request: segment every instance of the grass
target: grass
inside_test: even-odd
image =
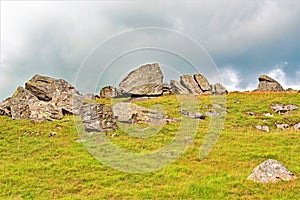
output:
[[[274,184],[266,184],[256,183],[246,179],[254,167],[269,158],[275,159],[281,162],[298,177],[300,177],[300,132],[290,128],[284,131],[276,129],[275,122],[293,124],[300,121],[300,109],[293,111],[288,115],[282,115],[274,114],[273,118],[262,116],[266,112],[273,113],[269,106],[275,103],[292,103],[300,105],[300,94],[278,93],[232,93],[227,96],[227,113],[224,128],[221,135],[213,149],[206,157],[199,159],[199,151],[210,123],[210,119],[200,121],[194,141],[184,154],[173,163],[159,170],[146,173],[132,173],[122,172],[111,168],[101,163],[90,154],[83,143],[75,142],[79,138],[72,116],[67,116],[61,121],[34,124],[27,120],[15,121],[5,116],[0,116],[0,199],[300,199],[300,178],[290,182],[280,181]],[[160,128],[158,133],[148,138],[133,137],[125,133],[127,129],[130,133],[132,127],[114,132],[105,133],[108,138],[121,149],[132,152],[150,152],[166,145],[174,138],[180,126],[180,122],[169,124]],[[172,117],[180,118],[178,111],[181,108],[174,95],[160,98],[136,102],[135,103],[149,108],[158,107]],[[198,108],[202,113],[213,108],[204,107],[211,104],[209,97],[200,97]],[[261,132],[253,127],[258,124],[270,126],[270,133]],[[27,133],[41,131],[41,135],[31,135]],[[58,132],[55,136],[49,138],[49,132]],[[255,116],[250,116],[246,112],[254,112]],[[118,137],[111,137],[113,133],[118,133]],[[148,130],[158,132],[155,128]],[[241,103],[233,103],[238,99]]]

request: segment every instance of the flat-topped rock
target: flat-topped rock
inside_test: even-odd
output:
[[[153,63],[155,64],[150,64],[144,65],[137,69],[129,73],[127,77],[121,81],[119,85],[118,92],[122,95],[128,95],[149,96],[162,95],[163,91],[163,75],[159,66],[158,63]]]

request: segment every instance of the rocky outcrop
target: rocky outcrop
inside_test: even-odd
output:
[[[203,93],[203,92],[196,81],[192,75],[182,75],[184,76],[180,76],[180,81],[181,85],[182,85],[188,90],[189,90],[190,93],[194,95],[199,95]]]
[[[109,98],[107,99],[112,98],[118,96],[117,89],[115,87],[111,86],[107,86],[103,87],[100,91],[100,97],[103,98]]]
[[[280,180],[288,181],[296,179],[296,176],[291,172],[284,166],[279,162],[275,160],[271,159],[269,159],[267,160],[256,167],[248,178],[248,179],[252,180],[256,182],[267,183],[274,183]]]
[[[146,107],[139,106],[135,104],[125,102],[121,102],[116,104],[113,106],[113,112],[116,120],[123,123],[128,123],[145,124],[162,125],[166,124],[169,120],[168,121],[168,116],[159,111],[145,108]]]
[[[263,91],[276,92],[280,92],[284,91],[283,87],[275,80],[264,74],[265,75],[261,75],[258,79],[259,79],[259,84],[257,90],[258,91]]]
[[[212,88],[211,94],[214,95],[224,95],[228,93],[228,92],[225,87],[221,84],[219,83],[217,83],[213,85]]]
[[[90,103],[92,104],[84,103],[80,108],[80,116],[82,120],[84,127],[87,132],[103,132],[115,130],[117,127],[117,125],[112,111],[111,106],[100,103]]]
[[[153,96],[162,95],[163,91],[163,75],[158,64],[154,63],[155,64],[150,64],[144,65],[128,74],[128,75],[119,85],[118,92],[122,95],[127,95],[148,96]]]

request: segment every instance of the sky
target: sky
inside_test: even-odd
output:
[[[178,79],[183,74],[197,72],[207,75],[210,82],[221,82],[229,91],[242,90],[252,90],[257,87],[259,75],[266,74],[274,78],[286,88],[300,89],[300,1],[294,0],[217,0],[181,1],[124,1],[1,1],[1,52],[0,81],[0,100],[12,95],[18,85],[22,86],[35,74],[45,75],[57,78],[62,78],[75,85],[83,93],[91,92],[97,93],[100,87],[106,84],[117,85],[126,75],[130,71],[145,63],[158,62],[162,67],[166,82],[170,79]]]

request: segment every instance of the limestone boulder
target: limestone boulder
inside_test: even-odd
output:
[[[284,91],[283,87],[275,80],[268,76],[264,74],[262,75],[258,78],[259,80],[259,84],[257,88],[257,91],[276,92],[280,92]]]
[[[148,96],[155,96],[162,95],[163,91],[163,75],[158,63],[153,63],[155,64],[150,64],[144,65],[137,69],[129,73],[125,79],[123,79],[119,85],[118,91],[120,95],[127,95]]]
[[[280,180],[288,181],[296,179],[296,176],[291,172],[277,160],[269,159],[268,159],[256,167],[252,172],[248,178],[248,179],[252,180],[256,182],[267,183],[274,183]]]
[[[185,87],[191,94],[195,95],[199,95],[203,93],[203,92],[196,81],[192,75],[182,75],[184,76],[180,76],[180,81],[181,85]]]

